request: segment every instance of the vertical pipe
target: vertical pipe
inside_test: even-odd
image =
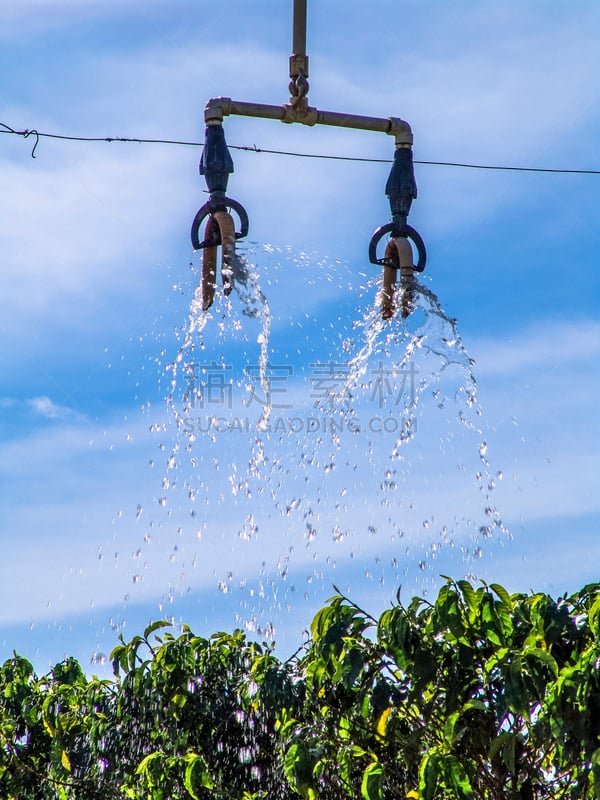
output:
[[[292,54],[299,56],[306,56],[306,29],[307,7],[307,0],[294,0],[293,5],[293,31]]]

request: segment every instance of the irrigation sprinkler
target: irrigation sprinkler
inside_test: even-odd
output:
[[[222,247],[222,264],[221,269],[224,292],[228,294],[232,287],[231,261],[235,254],[235,241],[247,235],[249,227],[248,216],[243,206],[226,195],[229,176],[235,169],[225,138],[223,121],[226,116],[240,116],[278,120],[286,124],[323,125],[385,133],[395,138],[395,151],[393,163],[385,188],[390,205],[392,221],[377,228],[369,242],[369,262],[383,266],[382,314],[386,319],[394,315],[392,300],[398,272],[402,286],[414,281],[414,272],[424,271],[427,252],[421,236],[407,222],[412,202],[417,196],[412,154],[413,134],[409,123],[397,117],[382,118],[322,110],[309,106],[309,59],[306,53],[306,34],[307,0],[293,0],[293,22],[292,53],[289,60],[289,101],[281,106],[234,100],[228,97],[214,97],[207,102],[204,113],[206,126],[205,142],[200,162],[200,174],[205,177],[210,198],[198,211],[193,221],[191,235],[194,250],[203,249],[202,285],[204,310],[208,309],[213,302],[216,285],[217,247]],[[383,258],[377,255],[378,244],[389,233]],[[415,246],[418,257],[415,265],[410,239]],[[199,230],[206,219],[204,238]],[[239,227],[234,223],[233,214],[238,216]],[[409,314],[403,304],[403,315]]]

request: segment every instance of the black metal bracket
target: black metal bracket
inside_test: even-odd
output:
[[[378,228],[374,233],[369,244],[369,259],[371,263],[384,266],[397,267],[397,264],[390,263],[389,259],[381,258],[377,258],[377,247],[381,239],[388,233],[394,238],[407,238],[413,242],[417,248],[418,258],[417,264],[412,268],[417,272],[422,272],[425,268],[427,255],[425,245],[422,238],[416,230],[409,225],[405,224],[403,231],[399,237],[396,237],[394,230],[395,224],[392,222]]]
[[[232,210],[236,212],[240,221],[240,230],[235,232],[235,236],[236,240],[243,238],[248,234],[249,226],[248,214],[242,205],[233,199],[223,196],[216,205],[210,200],[199,209],[194,218],[191,228],[191,239],[194,250],[201,249],[222,244],[220,230],[218,226],[213,227],[213,233],[206,239],[200,242],[200,228],[204,219],[218,211],[228,211]]]

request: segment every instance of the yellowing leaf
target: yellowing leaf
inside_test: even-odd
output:
[[[64,768],[68,771],[70,772],[71,770],[70,760],[69,759],[67,753],[63,750],[61,753],[61,763]]]
[[[392,707],[388,707],[388,708],[384,710],[379,719],[376,728],[376,732],[378,736],[383,739],[386,734],[388,722],[389,717],[392,711]]]
[[[406,794],[406,798],[411,798],[414,800],[419,800],[419,795],[417,791],[415,790],[411,790]]]

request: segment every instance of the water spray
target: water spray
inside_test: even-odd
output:
[[[232,290],[232,260],[235,256],[235,241],[247,235],[249,227],[248,215],[242,205],[226,195],[229,176],[234,170],[233,160],[226,143],[223,126],[224,117],[232,115],[278,120],[288,124],[297,123],[309,126],[324,125],[379,132],[395,137],[394,161],[384,191],[389,200],[392,220],[375,231],[368,248],[370,262],[383,267],[382,316],[387,319],[394,315],[393,297],[399,270],[402,293],[402,314],[407,317],[411,306],[411,288],[414,282],[414,272],[424,271],[426,261],[426,250],[422,238],[407,222],[412,202],[417,196],[412,154],[413,136],[410,124],[397,117],[382,118],[320,110],[308,104],[309,78],[309,59],[306,53],[306,32],[307,0],[293,0],[293,23],[292,54],[289,60],[289,102],[280,106],[232,100],[226,96],[209,99],[205,109],[206,132],[199,173],[205,177],[210,199],[199,209],[192,223],[191,237],[194,250],[203,249],[202,286],[204,311],[212,305],[217,284],[216,271],[218,246],[222,248],[221,274],[224,294]],[[382,238],[390,233],[383,258],[377,257],[377,247]],[[414,265],[413,249],[408,240],[414,242],[418,257]],[[204,235],[201,241],[200,227],[206,219]],[[237,230],[233,215],[237,214],[239,225]]]

